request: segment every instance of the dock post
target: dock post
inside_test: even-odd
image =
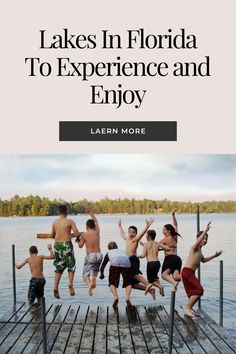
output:
[[[13,288],[13,297],[14,309],[16,306],[16,282],[15,265],[15,246],[16,245],[12,244],[12,272]]]
[[[45,299],[46,298],[42,297],[41,308],[41,316],[42,332],[43,348],[43,354],[47,354],[47,343],[46,326],[46,318],[45,303]]]
[[[172,290],[171,293],[170,313],[170,321],[169,330],[168,347],[168,354],[172,354],[173,339],[173,335],[174,319],[175,301],[175,291]]]
[[[220,263],[220,293],[219,297],[220,295],[219,304],[219,322],[220,326],[223,326],[223,260],[220,260],[219,265]]]
[[[197,209],[197,234],[200,230],[200,208],[198,204]],[[200,263],[197,269],[198,273],[198,279],[200,283],[201,281],[201,268]],[[198,308],[201,309],[201,296],[198,301]]]

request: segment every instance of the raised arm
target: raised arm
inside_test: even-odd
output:
[[[176,209],[174,209],[174,211],[172,213],[172,222],[176,232],[178,232],[178,225],[176,217]]]
[[[206,227],[206,228],[202,233],[197,239],[194,245],[193,246],[193,250],[196,251],[198,250],[200,245],[206,234],[210,229],[211,227],[211,222],[209,222]]]
[[[52,249],[52,245],[50,244],[48,244],[47,247],[50,253],[51,254],[47,256],[43,256],[43,259],[47,260],[54,259],[54,253]]]
[[[119,231],[120,229],[120,234],[123,239],[127,241],[128,239],[128,237],[126,235],[121,223],[121,219],[119,219],[118,223]]]
[[[28,258],[26,259],[22,262],[18,264],[15,265],[17,269],[21,269],[22,267],[28,263]]]
[[[153,224],[154,220],[155,219],[151,218],[147,220],[146,221],[146,225],[145,227],[139,235],[135,236],[136,237],[132,240],[138,241],[142,240],[141,239],[147,231],[152,224]]]
[[[202,256],[201,261],[204,263],[208,262],[213,259],[221,255],[223,251],[221,250],[217,252],[216,250],[216,253],[212,256],[206,257]]]
[[[144,242],[143,246],[143,250],[142,254],[138,255],[138,258],[145,258],[147,255],[147,246]]]
[[[100,229],[98,221],[94,213],[93,212],[92,207],[88,206],[90,207],[87,207],[87,211],[92,219],[94,221],[95,225],[97,231],[100,232]]]

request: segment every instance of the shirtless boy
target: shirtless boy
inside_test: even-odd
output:
[[[148,229],[146,239],[147,237],[147,242],[143,244],[143,253],[138,258],[142,258],[146,257],[147,261],[147,276],[148,282],[155,286],[159,288],[161,296],[164,296],[164,286],[160,284],[158,274],[160,267],[160,261],[158,260],[158,256],[159,250],[160,248],[164,250],[169,250],[169,247],[164,245],[159,242],[155,241],[156,235],[156,231],[154,230],[149,230]]]
[[[120,230],[120,234],[122,238],[126,241],[126,253],[130,260],[131,265],[132,287],[141,290],[145,290],[145,296],[149,292],[155,300],[155,289],[151,289],[152,284],[147,281],[143,276],[140,270],[140,263],[139,259],[136,254],[139,242],[144,235],[147,231],[154,221],[151,217],[149,220],[146,220],[146,226],[140,234],[137,234],[137,228],[134,226],[130,226],[128,229],[128,237],[125,233],[120,220],[119,219],[118,225]]]
[[[91,297],[93,294],[93,289],[96,288],[96,280],[103,257],[100,247],[100,229],[98,221],[91,207],[87,207],[87,211],[90,215],[91,219],[87,220],[86,225],[86,232],[83,232],[81,236],[77,240],[79,243],[79,247],[82,248],[85,244],[87,254],[84,261],[83,276],[84,281],[88,287],[88,293]]]
[[[16,264],[16,268],[19,269],[23,267],[24,265],[28,263],[30,268],[31,274],[31,279],[29,285],[28,296],[28,300],[30,304],[33,304],[36,298],[38,303],[41,303],[42,298],[44,295],[44,288],[46,281],[43,274],[43,261],[45,260],[49,260],[54,258],[54,253],[53,253],[51,244],[48,244],[48,249],[50,253],[50,256],[38,255],[38,250],[36,246],[31,246],[29,249],[30,257],[26,258],[22,263],[18,264]]]
[[[75,261],[73,246],[71,239],[71,233],[73,229],[75,236],[79,236],[79,232],[74,221],[67,218],[68,214],[67,207],[64,205],[59,206],[59,207],[59,219],[55,220],[52,226],[52,230],[51,235],[55,240],[54,247],[55,258],[53,263],[55,267],[54,292],[54,296],[59,299],[60,297],[58,288],[61,277],[63,273],[66,268],[68,269],[68,284],[71,297],[72,296],[76,295],[73,286],[73,282],[76,262]]]
[[[109,279],[109,286],[112,293],[114,299],[113,308],[116,309],[119,300],[117,290],[119,286],[120,276],[121,274],[123,278],[123,288],[125,288],[126,296],[126,302],[127,306],[132,306],[130,300],[130,296],[132,288],[131,285],[131,272],[130,268],[131,266],[129,258],[126,253],[120,250],[115,242],[109,242],[108,247],[108,251],[105,256],[100,269],[100,279],[104,279],[104,271],[107,264],[110,260]]]
[[[205,258],[202,253],[202,247],[207,244],[208,236],[207,232],[208,232],[211,226],[211,222],[209,222],[206,227],[205,231],[200,231],[197,235],[197,239],[194,245],[190,249],[188,258],[186,264],[181,273],[182,279],[184,286],[186,292],[189,299],[187,303],[184,308],[184,312],[187,316],[191,317],[195,317],[196,313],[192,309],[194,305],[203,294],[204,290],[199,281],[195,276],[195,272],[201,262],[205,263],[217,257],[222,254],[222,251],[217,252],[212,256]]]

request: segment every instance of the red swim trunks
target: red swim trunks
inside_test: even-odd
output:
[[[190,268],[184,267],[181,273],[181,275],[185,290],[189,298],[190,296],[197,295],[202,296],[204,291],[204,290],[199,281],[196,277],[195,275],[195,271]]]

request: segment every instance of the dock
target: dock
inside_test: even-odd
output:
[[[131,353],[144,354],[148,353],[157,354],[168,354],[168,338],[170,318],[167,306],[133,306],[129,308],[120,303],[116,312],[112,307],[105,306],[50,303],[46,302],[46,311],[47,352],[55,354],[63,353],[70,354],[78,353],[85,354],[117,354],[127,354]],[[176,308],[174,314],[173,345],[172,354],[231,354],[236,353],[236,342],[226,334],[224,328],[220,326],[202,310],[198,311],[199,317],[191,319],[183,315],[182,308]],[[40,306],[36,305],[30,306],[26,303],[17,303],[16,307],[8,310],[0,316],[0,354],[11,353],[22,353],[26,354],[43,353],[41,314]]]

